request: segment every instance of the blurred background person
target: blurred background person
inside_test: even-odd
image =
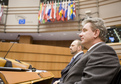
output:
[[[61,72],[61,78],[53,83],[54,84],[58,84],[63,81],[67,74],[71,74],[69,73],[68,73],[71,67],[75,65],[78,61],[78,59],[79,61],[81,57],[84,53],[83,52],[83,46],[81,45],[81,41],[79,40],[75,40],[71,43],[70,47],[70,51],[73,56],[73,57],[70,62],[65,68],[65,70],[64,68]],[[73,80],[74,80],[74,79],[73,78]]]

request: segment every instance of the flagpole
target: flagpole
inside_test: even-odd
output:
[[[40,20],[40,16],[39,13],[41,9],[40,8],[41,0],[39,2],[39,8],[38,12],[39,10],[38,15],[38,27],[37,31],[39,34],[39,28],[40,22],[39,24]]]
[[[78,27],[78,31],[80,31],[80,19],[79,8],[79,0],[78,1],[78,20],[79,26]]]

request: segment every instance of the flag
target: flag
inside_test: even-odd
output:
[[[43,16],[44,12],[44,6],[45,8],[44,2],[42,8],[42,9],[40,22],[43,23],[43,18],[44,14]]]
[[[61,20],[62,14],[62,1],[60,4],[59,11],[59,16]]]
[[[39,23],[40,23],[41,15],[43,3],[41,3],[40,6],[38,16]]]
[[[61,20],[64,21],[65,11],[65,5],[64,0],[63,0],[62,9],[62,15]]]
[[[76,10],[75,0],[74,0],[73,7],[73,15],[74,19],[76,16],[76,12],[75,8]]]
[[[54,9],[54,21],[56,18],[56,0],[55,0]]]
[[[38,14],[38,21],[40,19],[40,15],[41,7],[42,3],[41,2]]]
[[[50,22],[52,18],[51,15],[51,0],[49,6],[49,7],[47,15],[48,15],[47,21]]]
[[[47,22],[48,17],[48,13],[47,15],[49,8],[49,2],[47,2],[46,7],[45,13],[45,17],[43,18],[45,18],[45,22]]]
[[[70,9],[71,11],[70,4],[70,0],[69,0],[68,5],[68,21],[70,18]]]
[[[51,21],[54,21],[54,11],[53,4],[54,2],[52,0],[51,11],[51,18],[52,16]]]
[[[46,2],[44,5],[43,16],[43,23],[45,23],[46,16],[45,11],[46,13]]]
[[[3,13],[3,8],[0,3],[0,21],[1,21]]]
[[[65,12],[64,17],[67,22],[68,9],[67,0],[66,0],[65,7]]]
[[[41,6],[40,4],[38,15],[38,21],[40,17],[40,12]]]
[[[44,7],[44,3],[41,3],[41,7],[40,12],[39,21],[41,24],[42,20],[42,12]]]
[[[71,0],[71,5],[70,3],[71,9],[70,13],[70,17],[73,21],[73,2]]]
[[[58,1],[56,14],[56,18],[58,22],[60,20],[59,13],[59,0]]]

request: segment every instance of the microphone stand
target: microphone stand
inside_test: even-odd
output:
[[[5,59],[7,55],[15,43],[14,41],[13,43],[9,49],[4,57],[4,59]],[[21,36],[19,35],[18,35],[15,41]]]

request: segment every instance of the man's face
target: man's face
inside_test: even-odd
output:
[[[77,41],[73,41],[70,46],[70,50],[71,54],[75,55],[78,51],[78,47],[77,44],[78,42]]]
[[[82,29],[82,31],[79,35],[81,38],[81,43],[84,47],[88,48],[87,47],[91,45],[92,42],[93,44],[94,38],[94,33],[91,28],[91,23],[86,23]]]

